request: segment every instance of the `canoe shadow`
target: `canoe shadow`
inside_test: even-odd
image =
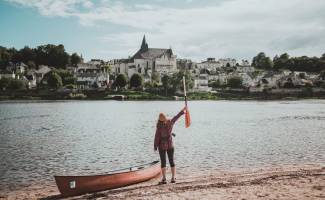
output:
[[[63,199],[64,197],[63,196],[59,194],[60,195],[53,195],[46,197],[40,198],[37,200],[54,200]]]
[[[106,197],[110,197],[110,195],[115,195],[120,193],[129,192],[134,190],[143,189],[147,189],[158,185],[147,185],[145,186],[139,186],[135,187],[123,188],[108,190],[100,191],[92,193],[82,194],[84,195],[65,197],[61,195],[62,194],[48,196],[46,197],[40,198],[37,200],[59,200],[67,198],[80,199],[90,199],[88,200],[94,199]]]

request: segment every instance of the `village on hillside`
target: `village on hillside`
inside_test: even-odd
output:
[[[243,92],[251,94],[265,93],[272,94],[298,94],[308,92],[314,94],[325,94],[325,55],[318,59],[316,64],[307,59],[317,59],[306,57],[306,62],[312,65],[308,70],[294,70],[296,69],[305,69],[299,66],[304,65],[304,57],[298,58],[298,67],[286,67],[289,62],[289,56],[285,54],[276,57],[272,60],[263,53],[256,56],[251,63],[247,60],[238,61],[232,58],[222,58],[218,59],[211,57],[201,62],[194,62],[189,59],[178,59],[171,48],[150,48],[144,35],[140,48],[134,55],[124,59],[115,59],[106,61],[98,59],[93,59],[87,62],[83,62],[83,58],[74,53],[65,66],[52,66],[28,61],[25,63],[18,59],[11,59],[10,61],[4,62],[6,54],[0,50],[0,57],[2,61],[2,67],[0,73],[0,90],[2,94],[9,95],[15,91],[30,91],[44,89],[52,91],[69,93],[70,95],[77,94],[83,94],[83,91],[116,91],[130,89],[155,92],[164,95],[174,95],[178,92],[181,92],[177,84],[177,78],[185,74],[189,80],[189,92],[207,92],[217,94],[227,92]],[[160,92],[153,88],[161,88]],[[20,62],[13,62],[15,60]]]

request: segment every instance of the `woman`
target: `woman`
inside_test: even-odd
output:
[[[171,169],[172,176],[171,183],[175,183],[176,180],[175,177],[176,172],[174,160],[174,148],[172,138],[172,131],[174,123],[184,114],[185,108],[183,108],[179,113],[170,120],[166,118],[166,116],[162,113],[159,114],[159,118],[157,124],[154,143],[154,149],[155,151],[159,150],[159,152],[161,163],[161,169],[163,177],[159,184],[166,184],[166,153],[167,153]]]

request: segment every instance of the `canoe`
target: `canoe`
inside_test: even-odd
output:
[[[108,172],[107,174],[99,175],[77,176],[54,176],[57,186],[61,194],[65,197],[69,196],[73,196],[102,191],[110,189],[113,189],[147,181],[160,175],[160,168],[159,161],[154,161],[154,162],[146,164],[119,170]]]

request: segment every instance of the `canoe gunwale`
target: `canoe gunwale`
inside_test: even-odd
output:
[[[108,172],[104,174],[90,175],[54,175],[54,177],[62,178],[66,177],[93,177],[108,176],[131,173],[139,171],[148,169],[149,168],[159,164],[159,160],[148,163],[141,165],[131,167],[123,169],[116,170]],[[125,171],[131,169],[134,167],[142,167],[134,170]]]

